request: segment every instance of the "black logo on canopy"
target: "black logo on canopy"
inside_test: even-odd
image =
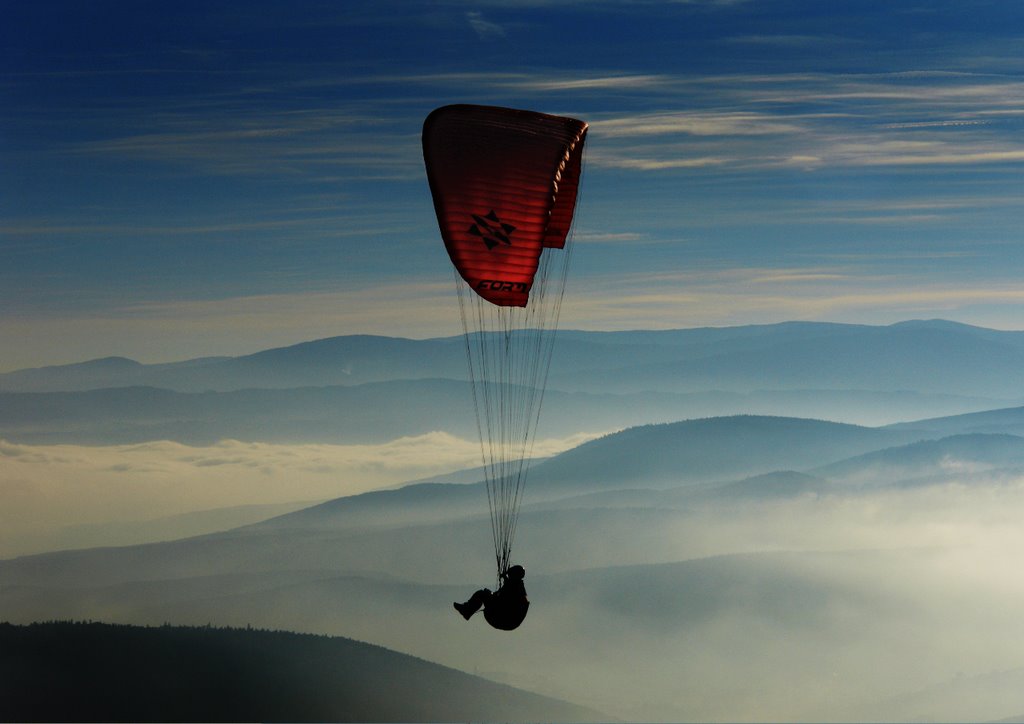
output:
[[[475,223],[468,229],[468,233],[480,237],[490,251],[500,244],[507,246],[511,245],[510,236],[516,227],[500,221],[493,208],[486,216],[472,215]]]

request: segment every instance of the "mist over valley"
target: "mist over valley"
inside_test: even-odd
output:
[[[953,720],[1009,718],[1024,711],[1019,646],[1024,586],[1016,572],[1024,541],[1018,522],[1024,503],[1024,408],[1014,407],[1016,376],[966,379],[941,393],[928,368],[886,377],[879,363],[869,389],[821,388],[823,374],[753,392],[738,385],[706,397],[668,387],[612,394],[560,389],[554,374],[543,414],[552,420],[539,441],[516,534],[515,558],[525,565],[532,612],[514,635],[461,619],[450,607],[481,585],[493,585],[493,551],[471,404],[454,355],[450,375],[290,389],[287,376],[267,388],[197,392],[122,386],[105,377],[94,390],[74,390],[74,372],[44,371],[50,390],[3,392],[5,441],[0,448],[9,518],[6,560],[0,561],[0,619],[17,624],[56,620],[89,620],[145,626],[247,626],[336,636],[366,642],[624,720]],[[724,351],[788,347],[796,331],[874,339],[954,335],[939,346],[981,339],[978,353],[1017,355],[1016,336],[936,322],[873,329],[817,325],[625,335],[627,341],[686,339],[656,344],[646,357],[602,341],[606,373],[661,354],[684,370],[723,359]],[[48,539],[17,534],[16,519],[43,510],[45,496],[67,496],[69,505]],[[785,414],[799,400],[823,408],[842,400],[818,419]],[[719,414],[672,414],[701,398]],[[161,438],[167,430],[189,430],[199,421],[193,440]],[[90,404],[96,408],[95,445],[87,444]],[[913,417],[912,411],[950,407],[952,415]],[[893,350],[863,350],[864,360],[890,358]],[[856,422],[869,408],[887,424]],[[305,406],[319,422],[295,425]],[[140,510],[169,512],[149,519],[130,517]],[[768,410],[730,411],[745,401]],[[570,332],[566,347],[577,339],[605,336]],[[393,366],[410,375],[415,359]],[[703,362],[699,339],[712,338]],[[205,498],[209,508],[180,509]],[[86,522],[90,497],[98,516]]]

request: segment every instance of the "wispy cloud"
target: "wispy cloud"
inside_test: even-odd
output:
[[[577,229],[573,231],[573,241],[587,244],[606,243],[638,242],[644,239],[643,235],[633,232],[600,232]]]
[[[320,208],[316,213],[297,218],[254,220],[244,220],[238,219],[221,223],[197,223],[184,219],[178,224],[172,226],[142,225],[130,219],[118,224],[85,224],[73,226],[55,224],[45,219],[9,220],[7,224],[0,224],[0,234],[8,234],[21,237],[34,236],[69,235],[138,236],[171,234],[180,235],[199,235],[294,229],[308,229],[332,222],[351,222],[351,216],[339,214],[337,209]],[[332,235],[341,237],[365,232],[365,230],[353,230],[340,229],[331,231]],[[334,212],[333,217],[323,213],[329,210]]]
[[[667,84],[671,80],[666,76],[651,74],[623,74],[624,75],[584,76],[566,77],[549,79],[537,76],[506,82],[506,86],[513,86],[520,90],[540,92],[578,91],[601,91],[618,89],[635,91],[654,88]]]
[[[486,40],[498,37],[504,37],[505,33],[504,29],[499,25],[485,19],[482,12],[478,11],[468,11],[465,16],[471,27],[481,40]]]
[[[845,279],[850,275],[833,270],[815,269],[778,269],[776,270],[767,270],[760,274],[751,277],[751,283],[760,284],[799,283],[827,281],[832,282]]]
[[[414,85],[449,94],[458,89],[468,97],[512,93],[537,95],[537,105],[548,106],[550,93],[572,93],[572,100],[561,99],[565,112],[587,118],[591,125],[592,160],[599,165],[647,172],[715,167],[725,170],[935,164],[977,165],[1020,162],[1022,152],[1011,129],[999,126],[995,119],[1024,111],[1024,84],[998,77],[966,74],[872,74],[686,75],[667,73],[594,72],[570,73],[546,70],[535,72],[466,72],[344,77],[325,72],[300,82],[323,87],[373,83],[400,103]],[[132,133],[128,127],[107,137],[78,143],[77,152],[99,157],[118,157],[200,167],[208,172],[239,175],[323,175],[333,168],[380,178],[413,178],[421,174],[414,120],[407,122],[358,101],[331,107],[252,113],[242,96],[231,99],[194,99],[191,105],[150,118],[146,130]],[[609,90],[643,97],[646,107],[662,108],[638,113],[611,113],[600,108]],[[477,33],[494,36],[503,30],[475,9],[465,13]],[[285,94],[296,81],[288,80],[264,93]]]
[[[752,45],[779,46],[784,48],[805,47],[812,47],[819,48],[839,44],[849,45],[858,41],[835,35],[762,34],[748,34],[734,36],[727,39],[731,43]]]
[[[735,112],[680,111],[629,115],[622,117],[593,120],[590,124],[593,134],[600,138],[624,138],[648,136],[684,134],[703,136],[718,136],[784,134],[799,133],[807,129],[799,123],[784,116],[750,112]]]
[[[713,7],[728,7],[753,2],[757,0],[455,0],[459,2],[478,7],[526,8],[537,7],[551,7],[577,5],[606,8],[620,6],[624,7],[650,5],[661,5],[665,4],[702,6]]]
[[[990,121],[982,120],[938,120],[934,121],[908,122],[887,124],[883,127],[890,128],[925,128],[948,127],[975,125],[984,125],[990,123]]]
[[[729,163],[731,159],[714,157],[668,158],[631,157],[599,152],[593,154],[588,158],[588,162],[604,167],[630,170],[649,171],[662,171],[666,170],[704,168],[724,165]]]
[[[939,165],[980,166],[1021,162],[1022,150],[1012,124],[997,122],[1021,111],[1024,85],[998,77],[960,73],[918,74],[896,73],[843,76],[824,74],[706,76],[702,77],[663,76],[647,90],[650,97],[659,100],[665,110],[617,115],[596,114],[591,120],[595,164],[647,172],[715,167],[723,171],[792,168],[818,170],[822,168]],[[685,103],[686,111],[672,108]]]
[[[105,129],[102,137],[88,138],[52,151],[56,153],[91,157],[103,160],[158,162],[174,168],[184,168],[207,174],[273,176],[284,178],[319,177],[341,169],[354,176],[384,178],[397,175],[412,176],[420,167],[415,155],[417,139],[399,118],[369,110],[361,103],[303,108],[299,110],[267,109],[264,104],[240,99],[198,98],[141,119],[132,115]],[[111,115],[117,116],[117,109],[110,109]],[[274,92],[291,90],[285,86]]]
[[[929,150],[919,149],[924,152],[910,153],[896,153],[869,157],[861,154],[854,163],[858,165],[887,166],[910,165],[955,165],[1005,163],[1018,163],[1024,161],[1024,148],[986,151],[978,150],[959,153],[949,150],[938,151],[934,149]]]

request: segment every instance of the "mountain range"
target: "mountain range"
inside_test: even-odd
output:
[[[773,325],[636,332],[560,332],[550,375],[551,387],[567,391],[634,392],[649,390],[696,392],[717,389],[744,392],[768,389],[898,390],[1001,398],[1018,393],[1024,380],[1024,334],[934,320],[876,326],[794,322]],[[216,357],[149,365],[114,357],[76,364],[12,371],[0,375],[0,390],[10,392],[70,391],[129,386],[146,386],[186,392],[343,385],[394,380],[446,378],[465,379],[465,340],[461,337],[418,340],[360,335],[319,340],[238,357]]]
[[[495,582],[486,492],[475,471],[459,471],[406,485],[243,517],[238,528],[138,545],[58,551],[0,561],[0,619],[20,626],[47,620],[93,620],[147,626],[283,629],[363,641],[547,697],[526,719],[616,718],[647,721],[998,718],[1023,711],[1018,612],[1024,597],[1012,574],[1024,545],[1015,513],[1024,503],[1024,408],[1017,404],[1022,336],[936,321],[884,327],[800,324],[713,330],[563,334],[544,412],[549,434],[615,430],[532,466],[517,530],[516,558],[525,565],[532,610],[522,628],[510,635],[455,615],[451,603]],[[462,374],[461,340],[395,340],[362,337],[327,340],[242,358],[213,358],[165,366],[116,361],[12,373],[0,377],[0,435],[19,442],[179,440],[198,444],[228,436],[267,441],[370,441],[439,428],[470,437],[476,432]],[[792,405],[820,411],[811,417],[780,414]],[[518,718],[491,710],[463,709],[483,718]],[[960,691],[965,708],[933,691]],[[717,392],[699,389],[709,375],[722,384]],[[745,414],[715,414],[728,401]],[[389,718],[379,706],[360,719]],[[474,698],[480,681],[459,683]],[[424,682],[449,674],[423,669]],[[698,400],[713,411],[695,415]]]
[[[749,718],[815,718],[836,711],[830,690],[853,718],[942,680],[942,669],[925,665],[897,688],[891,678],[907,661],[868,665],[896,642],[910,652],[940,645],[927,619],[913,614],[923,604],[948,617],[968,592],[958,584],[950,595],[946,543],[938,548],[903,543],[904,521],[894,528],[876,516],[869,532],[850,527],[849,509],[875,510],[882,494],[901,522],[909,515],[902,496],[954,494],[965,483],[996,496],[1024,466],[1024,439],[1002,432],[935,435],[928,427],[956,430],[956,419],[882,429],[778,417],[734,416],[637,427],[605,436],[535,466],[519,524],[516,553],[528,568],[528,589],[535,606],[526,624],[512,637],[457,617],[449,605],[488,581],[471,578],[493,567],[485,494],[480,484],[430,482],[343,498],[221,533],[146,545],[59,552],[0,561],[0,619],[25,624],[39,620],[84,619],[157,626],[163,623],[295,629],[367,641],[560,700],[578,702],[622,719]],[[861,650],[837,666],[846,683],[825,683],[812,662],[828,650]],[[725,710],[719,697],[703,698],[710,673],[723,665],[736,675]],[[738,683],[747,679],[781,692],[799,682],[822,694],[789,699]],[[997,709],[1010,714],[1024,704],[1003,690]],[[785,640],[791,665],[773,667],[771,656]],[[1012,424],[1014,416],[998,410],[991,421]],[[964,429],[979,423],[970,415]]]
[[[435,550],[460,537],[482,540],[476,530],[489,526],[483,483],[451,484],[433,482],[336,499],[224,533],[147,546],[61,552],[0,561],[0,583],[22,583],[48,579],[49,560],[67,559],[68,563],[53,566],[64,583],[79,584],[134,580],[171,564],[177,575],[223,574],[239,570],[232,553],[239,545],[262,564],[278,558],[286,566],[318,553],[301,552],[310,541],[318,542],[324,533],[368,540],[365,544],[348,545],[329,554],[335,562],[348,561],[342,568],[349,571],[374,559],[395,559],[384,568],[391,573],[411,576],[431,564],[436,573],[449,563],[433,557]],[[735,416],[638,427],[611,434],[537,464],[530,472],[521,526],[547,528],[536,540],[550,539],[558,527],[545,525],[547,518],[565,516],[566,501],[607,493],[626,495],[632,489],[645,496],[649,491],[696,491],[781,471],[817,469],[877,450],[889,450],[892,458],[930,435],[910,430],[894,431],[813,420],[773,417]],[[487,551],[483,548],[453,561],[450,575],[455,579],[467,560],[477,559],[486,568]],[[420,535],[430,540],[400,556],[395,547],[407,548],[410,537]],[[556,545],[537,544],[550,550],[537,556],[552,563],[562,557]],[[34,572],[26,580],[14,572],[22,570]],[[194,545],[204,549],[202,556],[192,552]],[[322,561],[305,566],[322,569]]]
[[[937,321],[905,323],[886,327],[806,323],[714,329],[609,333],[566,331],[558,339],[538,434],[540,438],[604,432],[644,424],[742,413],[796,416],[875,425],[1024,405],[1024,338],[1020,332],[1003,332]],[[0,374],[0,439],[27,444],[129,444],[164,439],[200,446],[224,439],[271,442],[371,443],[440,430],[462,437],[476,436],[475,419],[466,381],[463,338],[421,340],[352,336],[321,340],[234,358],[215,357],[149,366],[118,357]]]

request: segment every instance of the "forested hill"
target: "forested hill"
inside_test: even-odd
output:
[[[342,638],[264,630],[165,626],[156,628],[92,623],[51,622],[20,626],[0,622],[0,679],[4,684],[0,703],[0,721],[496,721],[571,721],[608,719],[594,711],[496,683],[377,646]]]

